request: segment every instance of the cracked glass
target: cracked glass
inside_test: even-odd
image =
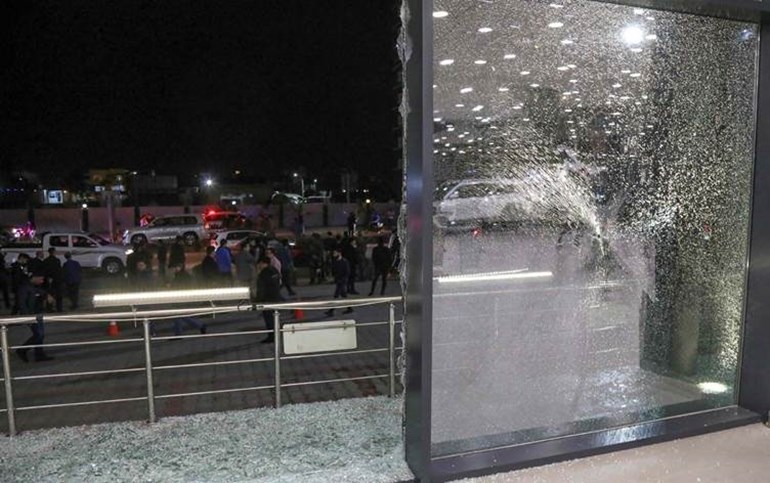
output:
[[[434,455],[444,455],[604,429],[733,405],[736,401],[751,198],[758,30],[755,24],[580,0],[555,2],[527,0],[436,0],[434,7],[434,116],[433,272],[432,439]]]

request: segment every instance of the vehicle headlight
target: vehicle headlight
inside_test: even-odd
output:
[[[125,254],[126,256],[130,255],[134,253],[134,250],[132,249],[128,249],[125,252]]]

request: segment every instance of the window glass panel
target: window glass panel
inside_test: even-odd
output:
[[[81,247],[79,248],[88,247],[97,247],[98,245],[97,243],[84,236],[72,236],[73,247]]]
[[[543,1],[469,2],[465,0],[436,0],[434,9],[448,13],[434,19],[434,264],[432,390],[432,441],[435,456],[614,427],[734,404],[736,400],[752,175],[757,29],[754,24],[587,1],[555,2]]]

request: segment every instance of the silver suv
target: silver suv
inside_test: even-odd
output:
[[[207,239],[207,235],[203,221],[200,216],[189,214],[184,215],[162,216],[154,219],[149,223],[142,227],[136,227],[126,231],[123,236],[123,244],[144,243],[149,243],[156,242],[160,240],[172,240],[179,236],[183,237],[185,244],[190,246],[195,245],[201,240]]]

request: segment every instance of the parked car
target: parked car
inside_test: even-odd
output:
[[[202,217],[190,214],[182,215],[160,216],[155,218],[146,225],[141,227],[135,227],[124,232],[123,239],[123,244],[144,243],[151,243],[163,240],[172,240],[181,235],[188,246],[196,245],[200,241],[208,238],[203,222]]]
[[[93,233],[75,232],[48,232],[31,240],[14,242],[8,244],[0,250],[6,257],[7,263],[13,263],[20,254],[24,253],[34,258],[37,251],[42,251],[47,255],[49,248],[56,248],[58,257],[63,263],[65,252],[70,252],[73,259],[79,262],[83,268],[99,268],[111,275],[116,275],[122,273],[126,263],[127,256],[131,251],[122,246],[113,244],[102,237]]]
[[[207,213],[203,216],[204,224],[204,229],[210,233],[220,231],[241,229],[246,229],[251,227],[251,223],[249,219],[241,213],[235,212],[220,211],[216,212],[212,211]]]
[[[263,232],[251,230],[230,230],[226,231],[222,231],[211,234],[210,240],[210,244],[215,247],[218,247],[222,240],[228,240],[228,245],[231,249],[237,246],[240,246],[242,242],[246,241],[255,240],[259,243],[263,242],[265,238],[265,234]]]

